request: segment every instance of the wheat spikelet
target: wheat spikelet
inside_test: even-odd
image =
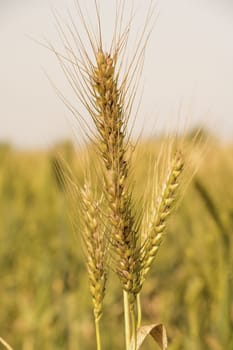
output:
[[[166,228],[166,222],[171,212],[177,194],[177,190],[179,186],[179,179],[184,167],[184,162],[183,157],[181,152],[176,152],[171,163],[170,167],[168,171],[167,177],[163,185],[161,194],[158,198],[156,207],[152,204],[150,219],[148,224],[147,231],[147,235],[141,248],[141,283],[143,283],[148,272],[155,258],[164,236]]]
[[[101,223],[100,212],[98,207],[98,203],[94,199],[89,185],[86,183],[81,191],[82,211],[83,218],[84,222],[84,231],[82,235],[83,240],[87,251],[86,258],[90,289],[92,297],[95,320],[99,320],[101,318],[103,305],[103,301],[105,294],[106,283],[107,277],[107,265],[106,261],[107,257],[107,247],[105,238],[103,225]]]

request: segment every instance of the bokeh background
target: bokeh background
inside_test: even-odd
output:
[[[157,20],[149,41],[140,90],[143,96],[133,135],[137,136],[143,128],[143,134],[134,161],[136,185],[134,195],[140,197],[146,179],[150,177],[151,162],[156,158],[164,131],[174,131],[185,125],[187,145],[197,127],[201,127],[200,145],[191,152],[196,161],[203,158],[203,146],[207,155],[185,193],[183,199],[169,225],[167,239],[163,245],[153,269],[142,293],[143,323],[163,322],[167,328],[171,350],[209,350],[233,349],[233,273],[232,269],[233,237],[233,116],[233,6],[230,0],[157,0],[156,5]],[[73,1],[2,0],[0,4],[0,40],[1,44],[0,75],[0,213],[0,335],[16,349],[30,350],[35,349],[94,349],[94,332],[90,298],[84,261],[78,237],[73,233],[67,213],[67,198],[64,188],[60,186],[55,169],[58,152],[72,168],[78,181],[83,182],[83,153],[74,142],[74,138],[80,142],[82,137],[69,112],[57,96],[50,80],[73,102],[78,104],[63,75],[56,58],[43,45],[47,40],[60,49],[62,45],[58,36],[53,14],[54,8],[64,20],[69,20],[68,10],[75,16]],[[119,282],[110,276],[103,320],[104,349],[123,349],[122,307]],[[103,23],[108,41],[108,28],[112,26],[114,15],[114,1],[101,0]],[[142,27],[149,1],[136,1],[135,29]],[[80,5],[87,9],[90,21],[94,21],[94,9],[92,1],[85,2],[80,0]],[[149,339],[145,344],[144,349],[152,349],[156,346]],[[81,26],[77,18],[77,27]]]
[[[136,128],[138,132],[144,127],[147,134],[171,125],[176,127],[177,115],[188,118],[189,125],[205,124],[213,132],[224,138],[231,139],[233,134],[233,101],[232,97],[233,83],[233,44],[232,40],[233,30],[233,5],[228,0],[174,0],[162,0],[156,2],[158,17],[148,45],[144,70],[142,77],[144,93]],[[72,93],[67,89],[65,80],[54,55],[36,42],[45,43],[47,39],[57,48],[61,47],[52,10],[57,11],[62,19],[68,21],[68,10],[75,15],[74,0],[38,0],[3,0],[0,4],[0,32],[1,48],[0,83],[1,101],[0,108],[1,122],[0,138],[10,141],[20,147],[45,147],[60,139],[70,135],[69,114],[57,97],[45,73],[46,72],[57,87],[66,92],[66,96],[72,98]],[[111,28],[114,16],[114,1],[102,0],[102,16],[105,28]],[[149,0],[143,1],[135,1],[136,14],[134,27],[138,30],[142,27]],[[94,22],[94,7],[91,1],[80,0],[80,4],[88,10],[90,21]],[[183,111],[178,111],[181,104]],[[81,28],[81,22],[76,24]]]

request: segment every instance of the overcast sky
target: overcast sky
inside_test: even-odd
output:
[[[142,78],[144,90],[140,111],[135,128],[137,133],[143,127],[147,135],[171,126],[177,125],[177,119],[187,119],[189,125],[206,125],[222,138],[233,141],[233,8],[232,1],[224,0],[156,0],[159,16],[148,46],[144,72]],[[56,95],[45,74],[44,69],[60,89],[73,101],[73,97],[69,90],[55,57],[45,49],[28,38],[28,34],[41,42],[46,38],[59,47],[59,43],[52,14],[51,7],[55,8],[68,20],[67,8],[72,9],[73,0],[0,0],[0,122],[0,141],[9,141],[20,147],[43,147],[72,134],[72,117]],[[105,22],[105,28],[111,27],[115,0],[101,0]],[[134,24],[137,29],[142,26],[149,0],[135,0],[135,5],[138,10]],[[92,1],[87,0],[91,18],[93,14]],[[80,0],[81,5],[86,2]]]

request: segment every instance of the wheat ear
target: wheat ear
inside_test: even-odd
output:
[[[104,54],[100,49],[96,56],[96,67],[93,72],[93,86],[97,108],[95,122],[100,138],[100,144],[99,149],[104,166],[104,190],[109,207],[109,219],[111,226],[111,233],[110,240],[111,244],[114,249],[116,262],[115,269],[122,283],[123,289],[130,294],[133,299],[136,294],[139,283],[139,264],[137,243],[138,239],[138,235],[132,210],[132,206],[131,193],[127,183],[129,170],[129,161],[127,158],[127,150],[125,142],[125,135],[124,131],[126,122],[124,118],[124,105],[122,87],[118,87],[118,78],[115,72],[115,66],[117,58],[117,53],[112,57],[108,54]]]
[[[152,205],[147,235],[143,244],[141,248],[141,279],[142,283],[143,283],[147,274],[150,269],[165,235],[166,229],[166,223],[174,205],[175,199],[177,194],[177,190],[179,186],[179,179],[184,167],[184,163],[183,156],[181,152],[176,152],[173,158],[169,168],[166,180],[163,185],[161,194],[158,198],[157,202],[157,206]]]
[[[98,202],[96,202],[89,185],[85,184],[80,194],[81,195],[82,209],[82,215],[84,222],[84,230],[82,237],[87,251],[86,258],[90,289],[92,297],[96,330],[97,346],[97,350],[101,349],[100,340],[99,322],[103,311],[103,302],[105,294],[107,275],[107,244],[105,238],[104,229],[101,217],[101,213],[98,207]]]

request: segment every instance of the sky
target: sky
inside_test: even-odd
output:
[[[156,11],[158,16],[147,47],[145,64],[139,88],[143,93],[135,126],[136,135],[143,129],[145,135],[151,136],[164,130],[177,128],[177,123],[186,124],[189,128],[201,125],[208,128],[222,139],[229,141],[233,139],[233,1],[223,0],[156,0]],[[68,10],[74,14],[73,0],[0,0],[0,41],[1,45],[0,66],[0,142],[10,142],[18,148],[30,148],[47,147],[60,140],[71,136],[76,132],[76,138],[81,138],[74,126],[73,117],[60,100],[50,82],[48,76],[72,103],[78,104],[69,88],[64,76],[54,55],[35,41],[44,42],[49,39],[58,49],[61,45],[58,37],[52,10],[56,9],[65,20],[69,21]],[[102,15],[107,42],[114,15],[114,0],[101,0]],[[135,0],[136,15],[132,26],[138,30],[142,28],[150,0]],[[93,1],[80,0],[81,5],[87,4],[90,21],[94,21]],[[82,29],[77,17],[77,27]]]

